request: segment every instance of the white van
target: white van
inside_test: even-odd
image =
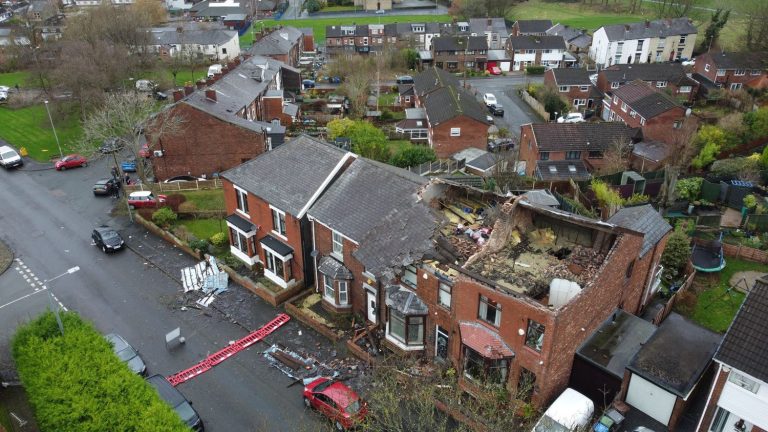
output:
[[[220,64],[214,64],[209,67],[207,77],[212,77],[216,74],[222,72],[222,65]]]
[[[8,146],[0,146],[0,165],[7,169],[7,168],[18,167],[23,165],[23,161],[19,154],[12,148]]]
[[[535,425],[533,432],[561,432],[574,431],[578,429],[582,429],[587,426],[594,412],[594,404],[590,399],[573,389],[567,388],[544,413],[542,417]]]
[[[142,92],[152,92],[158,87],[157,84],[152,81],[144,79],[139,79],[141,80],[137,80],[135,86],[137,91]]]

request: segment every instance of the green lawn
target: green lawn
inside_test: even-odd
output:
[[[353,11],[357,9],[355,6],[351,5],[346,5],[348,6],[327,6],[322,9],[321,12],[332,12],[349,11]]]
[[[0,73],[0,85],[11,87],[13,87],[17,84],[23,88],[27,83],[30,75],[27,71],[18,71],[16,72]]]
[[[350,17],[340,18],[328,18],[306,19],[293,20],[287,19],[278,21],[272,20],[264,20],[262,21],[266,27],[272,27],[278,25],[293,26],[298,28],[311,27],[313,32],[316,43],[325,44],[325,36],[326,26],[335,25],[360,24],[385,24],[397,22],[401,23],[420,22],[450,22],[452,18],[448,15],[408,15],[388,16],[383,16]],[[250,31],[240,37],[240,43],[241,49],[251,46],[253,39],[253,33]],[[257,28],[260,28],[260,24],[256,24]]]
[[[391,155],[397,152],[412,146],[414,145],[408,140],[390,140],[387,144]]]
[[[732,258],[726,258],[726,267],[718,275],[717,281],[713,283],[708,282],[705,275],[698,275],[696,283],[705,284],[705,289],[699,293],[696,302],[692,307],[676,306],[676,310],[692,319],[699,324],[714,331],[723,333],[727,330],[735,315],[738,311],[746,295],[733,289],[728,294],[729,280],[737,272],[750,270],[766,272],[765,265],[749,261]]]
[[[544,2],[540,0],[529,0],[514,7],[508,17],[512,21],[519,19],[550,19],[555,23],[559,23],[585,29],[591,32],[604,25],[618,24],[637,21],[645,18],[641,15],[616,14],[578,3],[564,3]]]
[[[59,157],[59,152],[44,105],[36,105],[24,108],[14,109],[0,106],[0,138],[4,139],[17,148],[25,147],[32,158],[39,161],[47,161],[55,157]],[[81,125],[77,116],[71,116],[64,121],[54,118],[54,123],[61,145],[64,154],[71,152],[77,142],[80,138],[82,133]]]
[[[139,78],[152,80],[159,84],[162,88],[166,86],[172,86],[177,87],[183,86],[186,82],[190,82],[194,83],[198,80],[203,79],[207,77],[207,67],[200,67],[193,70],[181,70],[177,73],[175,86],[174,83],[173,75],[170,70],[163,68],[142,72],[144,73],[139,74]]]
[[[184,191],[178,192],[185,196],[188,201],[194,202],[196,210],[220,210],[225,209],[223,189],[210,189],[208,190]]]
[[[197,239],[208,239],[215,234],[221,232],[225,232],[227,225],[223,220],[219,219],[180,219],[178,223],[185,226]]]
[[[399,94],[393,93],[382,93],[379,98],[379,104],[383,106],[389,106],[394,105],[397,99],[398,95]]]

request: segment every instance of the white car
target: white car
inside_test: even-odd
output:
[[[585,122],[585,121],[582,114],[580,113],[570,113],[563,117],[562,116],[557,119],[557,123],[578,123]]]
[[[483,96],[483,100],[486,106],[495,105],[497,105],[497,100],[494,94],[490,93],[485,93]]]
[[[8,93],[5,91],[0,90],[0,102],[4,102],[8,100]]]
[[[377,10],[376,10],[375,14],[385,14],[385,10],[381,9]]]
[[[5,93],[9,92],[10,88],[9,87],[0,85],[0,92],[5,92]]]
[[[546,411],[534,427],[532,432],[556,432],[581,430],[585,429],[594,412],[594,404],[590,399],[571,388],[567,388]]]
[[[694,66],[696,61],[696,58],[692,58],[692,59],[682,61],[681,64],[684,66]]]

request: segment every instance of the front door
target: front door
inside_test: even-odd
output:
[[[373,323],[377,323],[377,317],[376,310],[377,312],[376,298],[376,294],[369,290],[365,290],[366,294],[366,300],[367,320]]]

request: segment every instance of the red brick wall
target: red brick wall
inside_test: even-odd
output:
[[[343,237],[343,264],[353,274],[353,280],[349,282],[348,291],[349,301],[352,306],[351,312],[365,316],[366,312],[365,305],[365,294],[362,283],[367,279],[362,275],[365,267],[351,254],[357,249],[357,245],[348,239]],[[315,219],[314,223],[315,237],[315,248],[319,253],[318,260],[323,256],[329,255],[333,252],[332,234],[332,230]],[[323,293],[323,276],[318,272],[316,279],[316,287]],[[384,304],[377,301],[377,304]]]
[[[484,123],[463,115],[462,115],[441,123],[437,126],[432,128],[432,146],[435,151],[438,158],[447,158],[456,153],[467,148],[472,147],[487,150],[487,133],[488,125]],[[460,136],[456,137],[449,136],[451,128],[461,128]]]
[[[538,146],[535,140],[531,124],[521,126],[520,151],[519,157],[521,161],[526,161],[526,175],[531,176],[533,175],[536,167],[536,162],[539,158]]]
[[[626,112],[621,109],[623,103],[621,99],[612,98],[610,102],[611,110],[622,120],[629,126],[634,128],[641,127],[645,139],[655,140],[672,144],[675,138],[675,130],[673,126],[675,121],[684,121],[686,109],[682,107],[676,107],[661,114],[645,120],[645,126],[640,123],[641,118],[640,114],[633,118],[630,115],[632,108],[629,104]]]
[[[751,75],[751,70],[746,70],[744,75],[738,76],[734,75],[735,69],[726,69],[724,76],[717,76],[717,71],[718,67],[708,52],[697,57],[697,61],[694,65],[694,71],[706,77],[712,81],[723,84],[723,88],[727,90],[729,89],[731,83],[741,83],[746,87],[748,83],[752,82],[756,83],[760,82],[759,78],[768,75],[764,70],[761,75]],[[709,71],[704,70],[707,64],[709,65]]]
[[[203,174],[210,176],[215,172],[220,172],[234,167],[264,152],[266,147],[264,135],[221,120],[196,109],[185,103],[179,103],[173,110],[175,115],[181,115],[185,121],[180,132],[160,139],[153,149],[162,149],[163,157],[152,157],[154,172],[157,179],[162,180],[179,175],[190,175],[199,176]],[[148,129],[147,134],[151,137],[152,131]],[[215,144],[215,151],[211,150]]]
[[[293,248],[292,271],[297,282],[303,281],[304,267],[299,220],[289,213],[285,213],[286,238],[281,238],[278,234],[272,233],[273,227],[272,213],[268,203],[264,200],[248,192],[247,198],[250,221],[259,227],[256,233],[256,247],[262,264],[265,260],[264,252],[258,241],[269,234]],[[226,214],[234,214],[243,215],[236,211],[237,205],[235,190],[232,183],[226,179],[222,179],[225,202]]]
[[[719,369],[710,389],[710,393],[707,406],[705,408],[700,421],[700,425],[696,432],[708,432],[717,409],[717,403],[725,385],[728,380],[729,373],[722,369]]]
[[[709,53],[705,53],[698,56],[694,65],[694,72],[695,72],[705,77],[714,82],[716,82],[716,78],[717,66]],[[707,64],[709,67],[709,71],[705,70]]]
[[[305,52],[306,51],[313,51],[315,50],[314,39],[313,35],[306,35],[306,33],[303,37],[303,43]]]

